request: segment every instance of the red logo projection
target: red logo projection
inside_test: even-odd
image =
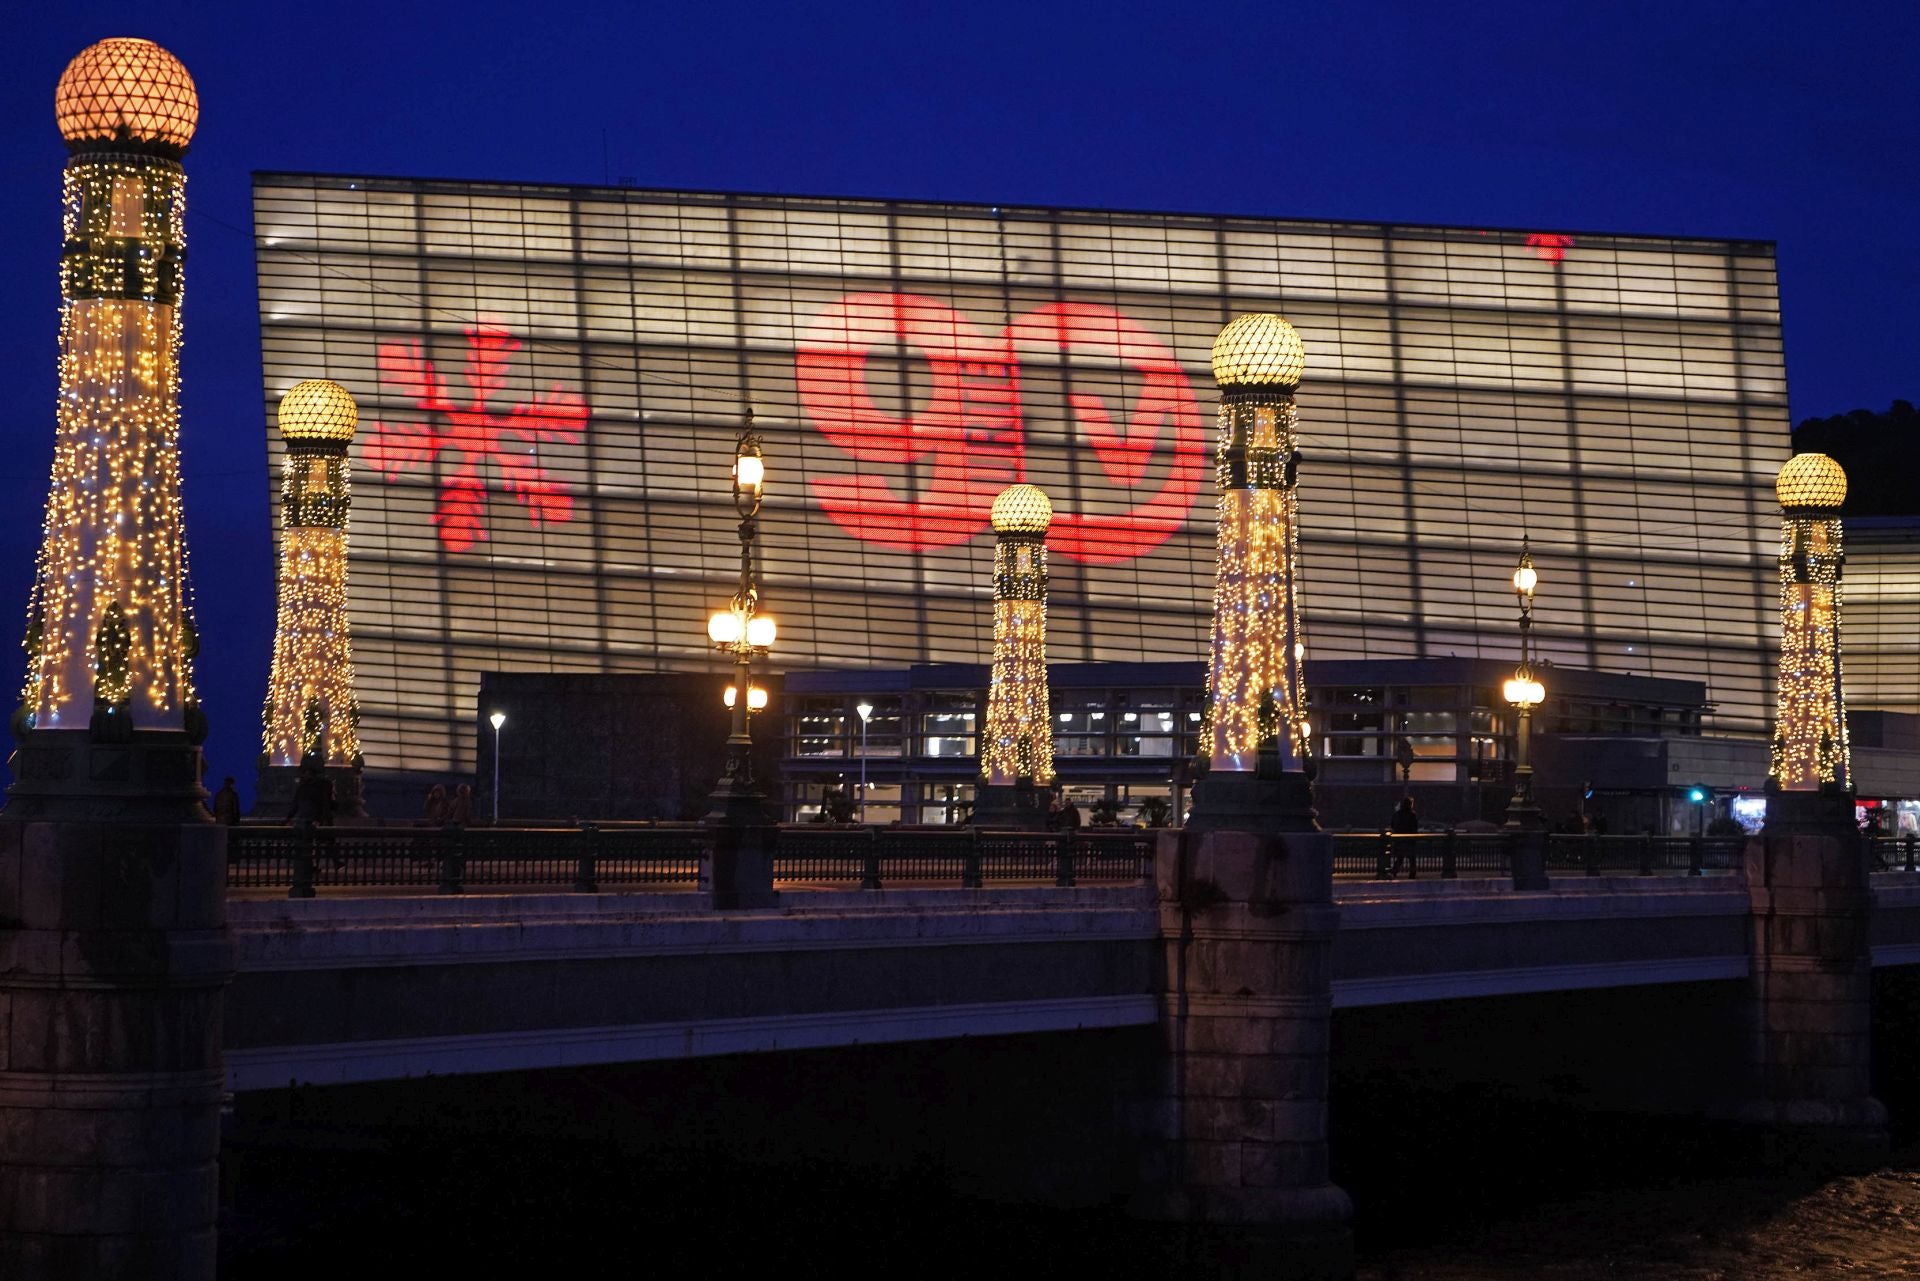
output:
[[[456,406],[436,368],[417,341],[381,344],[377,352],[381,382],[413,400],[417,407],[441,420],[426,424],[377,424],[366,450],[367,461],[391,480],[407,472],[427,471],[440,464],[451,468],[442,475],[433,522],[446,549],[461,553],[487,537],[485,464],[491,459],[500,487],[520,501],[533,525],[571,520],[573,499],[563,484],[551,478],[537,459],[541,444],[580,442],[589,409],[583,397],[556,384],[530,402],[497,412],[491,403],[508,383],[508,360],[522,345],[504,329],[482,324],[466,329],[468,353],[463,374],[471,397],[467,407]]]
[[[1568,250],[1574,243],[1573,236],[1557,233],[1529,233],[1525,239],[1526,245],[1532,249],[1537,257],[1549,262],[1558,263],[1564,260]]]
[[[1119,365],[1139,378],[1131,416],[1117,418],[1104,396],[1070,391],[1066,401],[1110,483],[1133,494],[1131,507],[1117,515],[1058,512],[1048,539],[1054,552],[1083,562],[1116,563],[1149,552],[1180,529],[1205,473],[1206,441],[1201,410],[1171,348],[1136,322],[1106,305],[1054,302],[1027,312],[998,334],[987,335],[943,301],[918,295],[856,293],[827,308],[801,338],[795,358],[800,404],[826,438],[869,467],[922,466],[917,494],[900,494],[891,478],[869,471],[814,479],[812,489],[827,517],[858,539],[898,550],[920,550],[963,543],[987,528],[992,500],[1002,488],[1025,478],[1025,423],[1021,409],[1021,355],[1054,361],[1073,356]],[[932,386],[925,407],[906,418],[877,408],[869,387],[868,359],[877,352],[924,358]],[[1168,459],[1164,476],[1151,480],[1156,454]]]

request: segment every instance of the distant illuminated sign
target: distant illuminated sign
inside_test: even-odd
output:
[[[1130,416],[1099,394],[1068,392],[1073,424],[1090,445],[1107,482],[1134,495],[1131,507],[1115,514],[1058,510],[1048,542],[1056,554],[1083,561],[1114,563],[1140,556],[1166,541],[1185,521],[1205,471],[1205,423],[1192,388],[1170,345],[1121,312],[1098,303],[1054,302],[1032,309],[992,336],[939,299],[909,294],[849,293],[820,313],[801,334],[794,360],[800,406],[821,434],[867,467],[854,475],[817,477],[811,486],[825,514],[853,537],[884,547],[917,551],[963,543],[986,529],[992,500],[1007,485],[1025,480],[1026,419],[1021,386],[1022,353],[1058,360],[1079,356],[1117,363],[1140,379]],[[881,350],[924,360],[933,385],[925,406],[906,418],[880,410],[869,385],[869,359]],[[918,464],[923,478],[916,492],[903,492],[901,468]],[[1156,453],[1168,458],[1166,473],[1155,480],[1151,474]]]

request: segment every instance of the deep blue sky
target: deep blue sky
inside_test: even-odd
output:
[[[342,171],[755,190],[1761,238],[1778,242],[1794,418],[1920,398],[1920,92],[1920,8],[1910,0],[1832,5],[1749,3],[1246,3],[699,4],[471,3],[132,3],[18,4],[0,50],[0,399],[0,479],[14,496],[0,511],[0,680],[13,681],[53,434],[61,145],[51,117],[52,86],[71,55],[105,35],[145,35],[177,53],[199,84],[203,118],[190,155],[184,438],[188,523],[205,644],[199,680],[212,725],[210,772],[236,774],[249,794],[271,641],[273,580],[248,191],[253,169]]]

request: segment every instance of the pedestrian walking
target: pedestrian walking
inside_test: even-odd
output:
[[[1389,827],[1392,857],[1384,875],[1391,879],[1404,863],[1411,875],[1413,871],[1412,843],[1391,839],[1399,836],[1416,834],[1421,830],[1413,796],[1409,793],[1404,795],[1390,818]]]

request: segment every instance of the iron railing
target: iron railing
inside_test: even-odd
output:
[[[1920,871],[1920,839],[1912,834],[1891,836],[1878,835],[1868,838],[1868,847],[1872,860],[1872,865],[1876,870],[1913,872]]]
[[[291,897],[310,897],[323,890],[459,894],[471,891],[568,891],[588,893],[610,888],[688,890],[697,887],[712,830],[697,824],[601,827],[589,824],[576,828],[460,828],[236,827],[229,832],[227,887],[238,891],[283,890]],[[1031,833],[952,827],[913,828],[795,825],[777,829],[773,878],[790,888],[882,888],[888,884],[983,885],[1022,883],[1132,882],[1150,878],[1155,832],[1144,829],[1100,829]]]
[[[1334,872],[1337,877],[1382,879],[1506,875],[1511,869],[1511,852],[1520,834],[1503,830],[1480,832],[1448,830],[1408,834],[1380,833],[1335,833],[1334,838]],[[1703,874],[1740,867],[1745,836],[1716,837],[1618,836],[1551,833],[1546,834],[1546,863],[1549,874],[1615,875]]]

